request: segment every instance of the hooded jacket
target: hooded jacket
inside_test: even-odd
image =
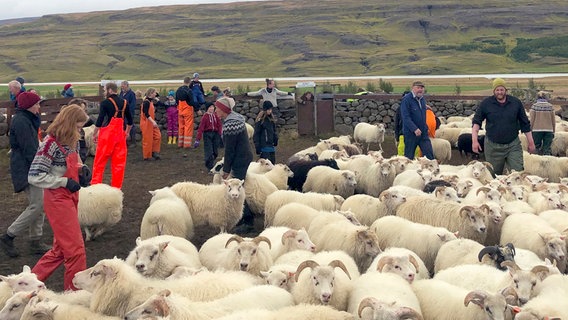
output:
[[[39,146],[38,132],[41,122],[40,117],[26,110],[16,108],[16,112],[12,120],[10,128],[10,135],[9,139],[11,148],[10,163],[12,182],[16,193],[23,191],[28,185],[28,174],[31,165]]]

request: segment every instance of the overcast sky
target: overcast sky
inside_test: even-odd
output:
[[[139,7],[144,7],[165,5],[188,4],[211,3],[218,3],[239,2],[239,0],[124,0],[120,1],[114,0],[23,0],[14,0],[3,4],[0,10],[0,20],[17,18],[38,17],[49,14],[71,13],[112,10],[120,10]]]

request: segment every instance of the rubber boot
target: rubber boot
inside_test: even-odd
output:
[[[173,145],[177,144],[177,137],[174,136],[172,142],[172,144],[175,144]]]
[[[171,137],[168,137],[168,144],[172,144],[173,137],[169,136]]]
[[[152,152],[152,157],[156,160],[160,160],[161,158],[160,153],[156,152]]]
[[[42,255],[51,249],[52,247],[44,243],[39,240],[31,240],[30,243],[30,252],[31,254],[35,254]]]
[[[0,237],[0,245],[5,252],[9,257],[14,258],[19,256],[19,253],[13,243],[14,237],[10,237],[8,234],[4,234],[4,235]]]

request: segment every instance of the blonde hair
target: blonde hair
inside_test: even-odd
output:
[[[156,90],[156,89],[152,87],[148,88],[145,94],[145,97],[147,97],[151,94],[157,91]]]
[[[61,110],[52,123],[47,129],[46,133],[54,137],[60,144],[69,146],[72,150],[76,149],[77,144],[81,137],[79,130],[77,130],[77,123],[84,123],[88,120],[88,116],[82,107],[76,104],[71,104],[61,109]]]

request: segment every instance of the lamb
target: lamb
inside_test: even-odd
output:
[[[313,220],[315,218],[321,215],[326,215],[328,221],[342,220],[346,219],[355,225],[361,225],[357,219],[351,211],[322,211],[314,209],[312,207],[302,204],[292,202],[281,207],[276,213],[272,225],[275,226],[285,226],[294,229],[308,228]]]
[[[445,243],[457,239],[455,234],[444,228],[431,226],[425,224],[415,223],[400,217],[394,216],[386,216],[377,220],[371,225],[371,229],[377,234],[379,242],[379,247],[385,248],[392,247],[402,247],[413,251],[419,256],[430,273],[434,273],[434,264],[439,250]]]
[[[6,302],[4,306],[0,311],[0,319],[7,320],[20,320],[26,306],[31,299],[37,295],[35,291],[30,292],[28,291],[22,291],[18,292],[15,292]]]
[[[425,169],[419,169],[415,170],[407,170],[401,173],[396,176],[393,182],[393,186],[403,185],[420,190],[422,190],[425,184],[432,181],[433,175],[432,171]]]
[[[450,284],[443,281],[432,279],[418,281],[412,285],[413,290],[420,302],[421,310],[424,319],[449,320],[459,319],[478,320],[499,320],[512,318],[511,312],[508,308],[506,298],[500,293],[493,294],[483,290],[478,290],[470,291]],[[471,302],[478,306],[470,306]]]
[[[409,199],[397,208],[397,216],[402,217],[414,222],[429,224],[433,226],[442,227],[454,231],[458,231],[460,236],[483,243],[486,237],[486,233],[488,220],[487,216],[489,208],[486,204],[479,207],[470,205],[465,206],[455,203],[447,202],[429,198],[421,197],[414,197]]]
[[[387,320],[410,319],[422,319],[420,304],[409,283],[400,277],[390,273],[368,273],[363,275],[358,279],[353,281],[353,288],[350,297],[347,311],[353,314],[357,314],[361,319],[369,320],[378,319]]]
[[[261,309],[274,310],[293,305],[294,301],[290,293],[277,287],[264,285],[252,287],[216,300],[207,302],[194,302],[182,296],[172,293],[168,290],[164,290],[152,296],[142,304],[131,310],[124,317],[125,320],[134,320],[141,316],[146,314],[158,316],[170,316],[174,319],[179,320],[199,320],[214,319],[231,313],[235,311],[260,308]]]
[[[123,199],[123,194],[120,189],[104,184],[97,184],[82,188],[79,191],[78,214],[80,226],[84,228],[86,236],[85,241],[93,240],[104,233],[106,230],[120,221],[122,217]]]
[[[221,233],[208,239],[201,247],[199,251],[199,256],[201,261],[204,266],[211,270],[217,269],[236,270],[244,271],[256,276],[260,276],[260,271],[267,270],[273,265],[273,260],[270,253],[271,243],[269,239],[263,236],[258,236],[253,239],[247,238],[244,239],[239,236],[225,233]],[[262,240],[268,244],[268,248],[259,245]],[[236,245],[231,243],[236,241]]]
[[[23,320],[41,319],[60,320],[75,320],[79,319],[100,320],[118,320],[119,318],[112,316],[107,316],[96,313],[92,311],[87,307],[84,306],[46,300],[40,301],[36,298],[31,299],[26,307],[23,311],[21,318]]]
[[[516,247],[530,250],[537,254],[542,259],[548,258],[552,261],[556,260],[560,271],[565,273],[566,265],[565,261],[566,255],[566,249],[565,238],[553,228],[549,226],[547,222],[541,218],[532,214],[522,213],[518,213],[510,216],[504,221],[501,234],[501,243],[513,243]]]
[[[265,217],[264,226],[266,227],[271,226],[275,215],[279,208],[288,203],[294,202],[308,205],[315,209],[329,211],[338,210],[341,206],[344,200],[341,196],[328,194],[321,194],[312,192],[302,193],[296,191],[286,190],[278,190],[267,197],[265,204]]]
[[[268,179],[270,181],[280,190],[287,190],[288,186],[287,182],[289,178],[293,177],[294,173],[290,169],[289,167],[283,164],[276,164],[273,169],[269,171],[264,174]]]
[[[353,138],[349,135],[341,135],[343,136],[335,137],[331,137],[325,140],[323,140],[331,145],[334,144],[342,145],[346,145],[351,144],[351,139]]]
[[[334,169],[339,170],[339,168],[336,160],[332,159],[328,159],[324,160],[317,160],[313,161],[309,160],[301,160],[290,162],[289,165],[290,170],[293,172],[293,176],[288,178],[288,185],[290,190],[301,191],[304,184],[309,171],[313,168],[319,166],[327,166]]]
[[[364,225],[370,226],[372,224],[378,219],[384,216],[394,215],[398,206],[406,201],[406,197],[402,196],[399,191],[393,190],[395,191],[384,190],[380,195],[378,199],[367,195],[354,195],[346,199],[342,205],[341,210],[349,210],[353,212],[358,221]]]
[[[238,312],[216,319],[219,320],[247,320],[252,319],[275,320],[304,320],[308,319],[313,320],[354,320],[355,318],[352,314],[342,311],[338,311],[331,307],[323,305],[299,304],[298,305],[287,307],[272,311],[264,310],[250,310]]]
[[[384,273],[392,273],[396,274],[411,284],[415,279],[426,279],[430,278],[428,270],[421,259],[413,252],[405,248],[400,248],[393,247],[385,249],[385,251],[377,255],[365,273],[379,272]]]
[[[75,275],[73,283],[76,287],[85,289],[93,293],[90,306],[91,311],[107,315],[114,315],[122,318],[127,312],[142,303],[152,295],[164,289],[168,289],[195,301],[208,301],[220,298],[237,291],[256,285],[257,279],[248,273],[227,271],[223,272],[201,272],[191,277],[172,280],[151,279],[142,276],[119,258],[101,260],[94,266]]]
[[[562,209],[566,208],[562,202],[561,203],[561,198],[559,194],[554,193],[542,192],[531,192],[528,197],[528,204],[534,209],[536,214],[547,210]]]
[[[461,156],[465,155],[467,157],[471,152],[472,156],[472,160],[479,160],[479,153],[473,152],[472,147],[472,134],[470,133],[463,133],[459,135],[457,143],[457,148]],[[478,142],[481,147],[482,150],[484,150],[484,144],[485,136],[483,135],[478,135]]]
[[[209,171],[213,176],[212,184],[222,184],[223,182],[222,173],[223,175],[222,168],[223,170],[224,161],[224,157],[216,163],[213,168]]]
[[[32,273],[30,267],[26,265],[24,265],[21,273],[6,276],[0,275],[1,282],[0,283],[0,308],[3,308],[7,300],[11,297],[13,293],[24,291],[30,291],[39,290],[45,288],[44,283],[38,279],[36,274]]]
[[[505,270],[505,267],[501,267],[501,263],[504,261],[514,261],[515,247],[510,243],[506,246],[489,246],[485,247],[477,242],[469,239],[458,239],[446,243],[440,247],[435,263],[434,273],[456,266],[467,264],[477,264],[479,263],[491,265],[501,270]]]
[[[327,193],[341,196],[345,199],[353,194],[357,183],[354,172],[347,170],[337,170],[324,166],[318,166],[313,168],[309,171],[305,182],[302,189],[305,192],[310,192]]]
[[[451,154],[452,150],[450,142],[444,139],[436,138],[430,138],[434,155],[437,160],[441,163],[446,163],[450,161],[451,159]]]
[[[234,178],[224,181],[223,185],[206,185],[190,182],[181,182],[174,184],[171,188],[176,195],[185,201],[192,216],[194,226],[210,225],[219,228],[223,232],[232,229],[237,223],[241,219],[245,200],[245,191],[243,187],[243,181]]]
[[[368,151],[371,143],[379,143],[379,148],[382,152],[382,144],[384,141],[385,129],[385,125],[382,123],[372,125],[368,123],[360,122],[355,126],[354,131],[354,140],[359,143],[366,143],[366,150]]]
[[[269,195],[277,191],[278,189],[268,178],[266,175],[262,174],[247,173],[244,182],[245,198],[248,206],[252,213],[257,214],[263,214],[265,205],[266,199]]]
[[[261,277],[265,280],[266,284],[278,287],[290,292],[295,284],[294,277],[297,266],[290,264],[275,264],[267,271],[261,271]]]
[[[247,173],[253,173],[262,174],[268,172],[274,168],[274,164],[272,164],[270,160],[262,158],[260,158],[255,162],[251,162],[247,170]]]
[[[149,207],[144,214],[141,224],[140,231],[140,236],[143,240],[160,235],[171,235],[191,239],[194,234],[193,221],[186,203],[180,198],[168,187],[164,187],[150,192],[152,196]]]
[[[283,254],[295,250],[305,250],[313,252],[315,251],[316,247],[309,238],[308,234],[304,228],[298,230],[294,230],[287,227],[269,227],[261,232],[258,236],[263,236],[267,238],[271,244],[269,251],[273,261]],[[265,243],[261,243],[264,247]]]
[[[392,186],[396,176],[396,168],[392,161],[382,160],[384,161],[377,161],[374,163],[367,166],[359,172],[359,184],[357,188],[357,193],[365,193],[372,196],[378,196],[385,190]]]
[[[155,238],[150,241],[142,241],[139,236],[136,240],[136,246],[126,259],[126,263],[132,266],[141,274],[147,277],[152,277],[162,279],[170,276],[175,268],[180,266],[184,266],[197,269],[202,267],[197,250],[191,243],[187,246],[191,251],[191,255],[185,252],[177,249],[174,245],[170,246],[170,242],[165,239],[161,242]]]

